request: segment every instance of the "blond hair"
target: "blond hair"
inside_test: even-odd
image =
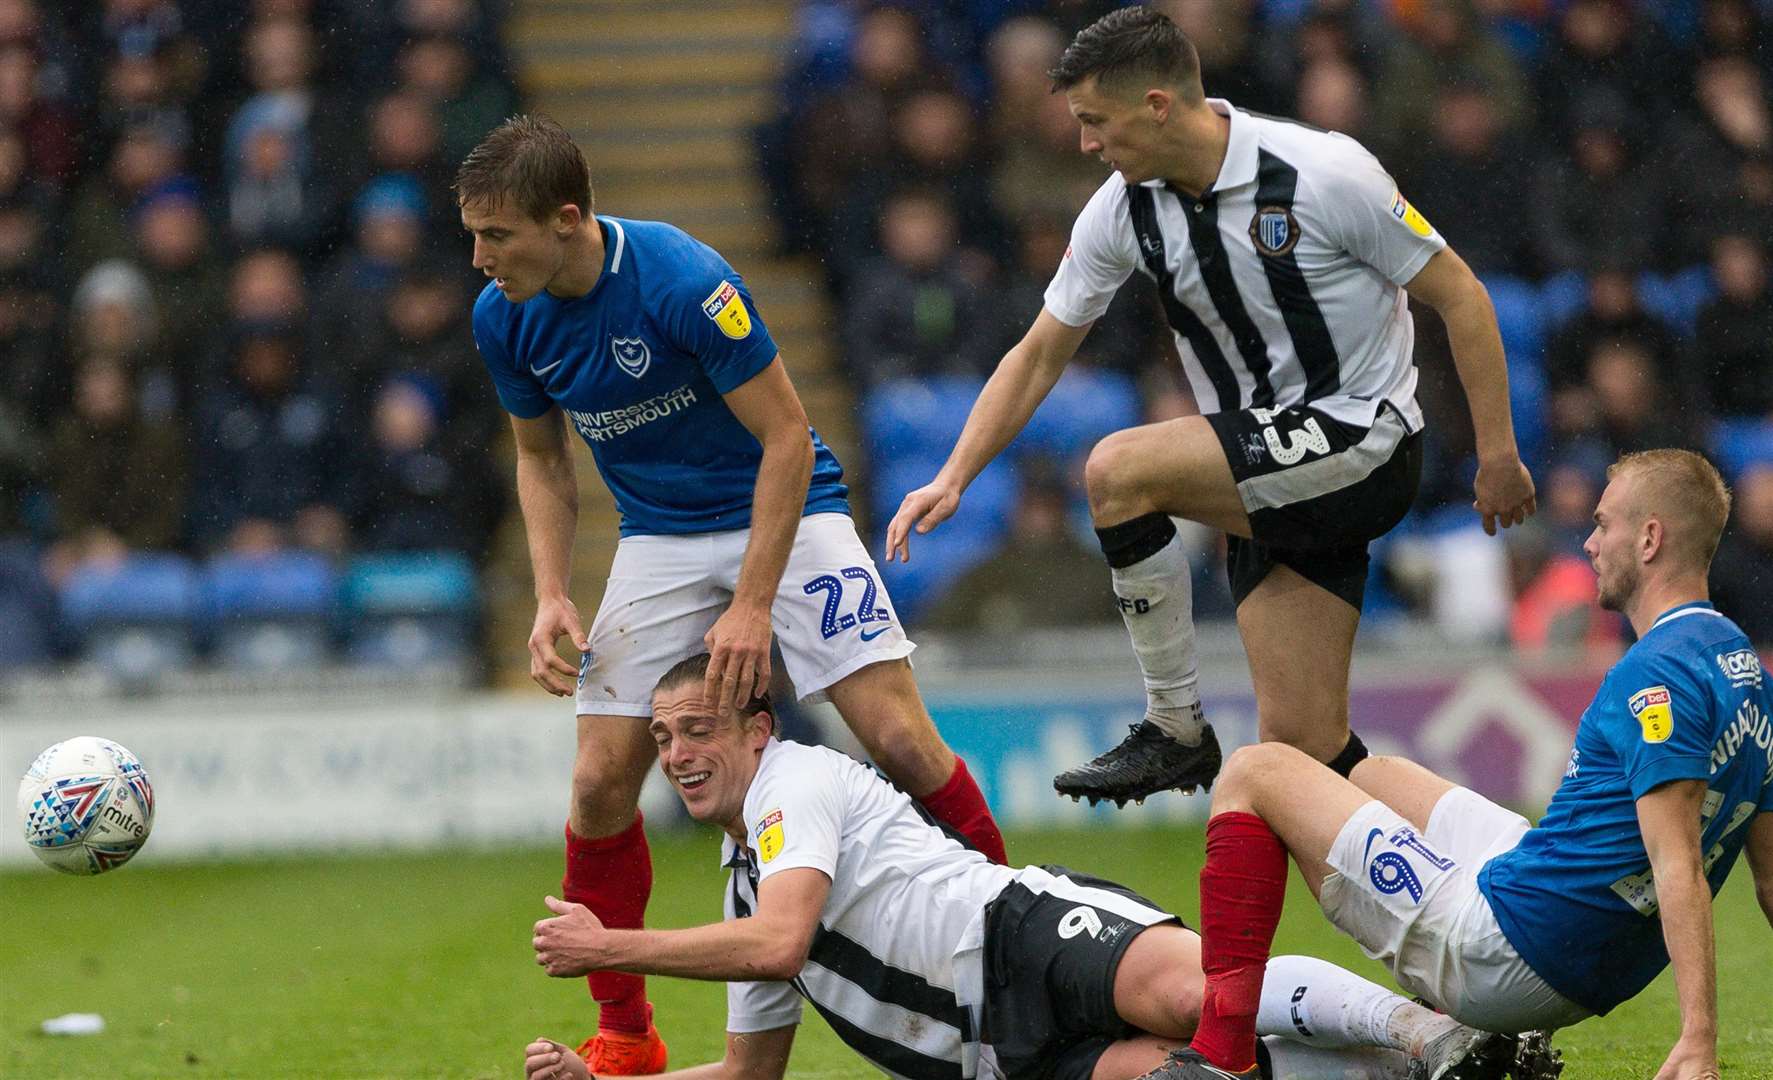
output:
[[[1701,454],[1688,450],[1670,448],[1624,454],[1606,470],[1609,481],[1626,474],[1638,480],[1632,507],[1640,519],[1654,516],[1663,521],[1667,542],[1680,552],[1700,571],[1705,571],[1714,556],[1731,507],[1732,495],[1717,469]]]

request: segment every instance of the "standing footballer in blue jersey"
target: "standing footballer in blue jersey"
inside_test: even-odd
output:
[[[555,121],[519,116],[496,128],[464,161],[456,181],[463,225],[474,236],[473,265],[493,279],[473,307],[474,338],[516,434],[518,494],[528,536],[538,609],[529,643],[532,677],[552,694],[577,697],[578,741],[567,829],[564,893],[612,926],[640,927],[653,877],[637,800],[655,751],[647,729],[653,683],[685,656],[708,651],[705,696],[727,714],[769,685],[772,631],[799,696],[829,698],[880,766],[934,814],[1000,863],[1003,843],[977,785],[934,728],[905,660],[913,648],[853,527],[838,462],[812,431],[777,350],[741,278],[719,254],[671,225],[593,215],[589,173],[580,149]],[[621,513],[621,537],[599,611],[587,636],[569,594],[569,566],[577,515],[577,490],[567,425],[587,443]],[[595,1073],[618,1075],[661,1072],[667,1062],[639,976],[599,972],[588,978],[600,1007],[599,1033],[581,1049]],[[555,652],[563,635],[579,650],[577,670]]]
[[[1762,909],[1773,923],[1773,696],[1747,637],[1707,601],[1709,568],[1731,501],[1715,468],[1684,449],[1626,454],[1612,466],[1585,549],[1597,572],[1599,601],[1628,618],[1639,639],[1606,677],[1580,723],[1564,778],[1538,826],[1401,758],[1369,758],[1346,780],[1297,750],[1277,742],[1244,748],[1232,756],[1214,794],[1201,887],[1205,1004],[1193,1043],[1148,1076],[1173,1080],[1247,1075],[1254,1050],[1252,987],[1258,992],[1292,857],[1330,920],[1390,967],[1398,982],[1471,1027],[1499,1032],[1557,1028],[1611,1011],[1672,963],[1681,1010],[1681,1033],[1656,1080],[1718,1076],[1716,986],[1711,901],[1745,847]]]

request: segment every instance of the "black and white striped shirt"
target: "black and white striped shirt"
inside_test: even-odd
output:
[[[1229,145],[1215,184],[1196,199],[1160,180],[1129,186],[1117,173],[1100,188],[1076,220],[1067,254],[1045,294],[1045,308],[1061,322],[1078,327],[1101,317],[1113,295],[1136,268],[1154,278],[1197,402],[1203,413],[1309,404],[1340,421],[1369,428],[1382,403],[1393,405],[1413,431],[1423,424],[1415,397],[1414,326],[1402,288],[1446,243],[1408,202],[1373,155],[1346,136],[1238,110],[1221,99],[1207,103],[1230,120]]]
[[[983,981],[980,959],[984,907],[1018,874],[959,844],[925,820],[911,800],[868,768],[833,750],[771,740],[743,805],[749,843],[742,849],[728,836],[722,859],[732,870],[725,901],[727,918],[748,917],[757,907],[757,889],[772,873],[807,866],[827,874],[832,883],[806,964],[793,983],[729,983],[727,1031],[744,1034],[798,1023],[804,996],[846,1043],[887,1074],[919,1080],[963,1080],[980,1074],[980,1027]]]

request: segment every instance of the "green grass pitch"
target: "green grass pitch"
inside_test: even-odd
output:
[[[149,859],[98,879],[72,879],[37,871],[0,874],[0,1077],[512,1077],[520,1075],[521,1047],[537,1033],[576,1043],[592,1018],[582,980],[550,980],[535,966],[528,939],[544,893],[558,889],[561,857],[557,850],[368,856],[201,865],[156,865]],[[1739,865],[1716,907],[1725,1076],[1773,1078],[1773,936],[1755,904],[1747,867]],[[1190,919],[1195,915],[1202,836],[1198,830],[1112,831],[1012,834],[1009,848],[1016,861],[1061,862],[1130,884]],[[1651,989],[1610,1016],[1561,1033],[1569,1080],[1645,1078],[1659,1065],[1679,1026],[1672,978],[1666,973]],[[667,927],[718,918],[722,873],[712,831],[656,837],[652,922]],[[719,985],[654,979],[649,988],[675,1066],[712,1060],[721,1052],[724,998]],[[1382,981],[1380,970],[1328,927],[1296,877],[1276,949],[1322,955]],[[844,1048],[809,1009],[789,1068],[794,1077],[843,1078],[878,1075]],[[41,1019],[69,1012],[101,1012],[109,1029],[100,1037],[50,1038],[36,1033]]]

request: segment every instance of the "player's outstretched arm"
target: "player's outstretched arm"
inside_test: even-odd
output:
[[[906,495],[887,529],[886,559],[908,561],[910,532],[927,533],[955,513],[962,493],[986,466],[1018,434],[1057,381],[1093,324],[1075,326],[1066,325],[1043,308],[1024,338],[1004,355],[970,412],[956,446],[933,482]]]
[[[1505,528],[1522,522],[1537,510],[1533,479],[1520,459],[1512,422],[1505,356],[1494,310],[1486,289],[1467,265],[1450,247],[1435,254],[1406,286],[1407,291],[1435,308],[1445,323],[1455,363],[1473,421],[1479,467],[1475,483],[1474,509],[1482,516],[1485,531],[1493,536],[1498,526]]]
[[[1756,816],[1750,827],[1745,846],[1759,904],[1771,927],[1773,924],[1773,811],[1763,811]]]
[[[759,442],[763,450],[753,491],[749,537],[731,603],[704,638],[710,657],[704,693],[722,715],[730,715],[770,683],[771,606],[788,560],[806,502],[815,455],[805,412],[779,354],[765,369],[722,397],[737,419]]]
[[[534,419],[511,417],[517,450],[517,484],[521,511],[525,524],[537,602],[537,613],[528,644],[531,660],[530,677],[555,696],[572,696],[578,668],[558,655],[556,643],[560,637],[568,637],[579,652],[589,649],[581,619],[568,594],[573,539],[577,522],[577,482],[563,414],[557,407]]]
[[[750,1033],[727,1033],[726,1054],[722,1061],[659,1074],[662,1080],[780,1080],[785,1076],[796,1027],[790,1026]],[[525,1052],[525,1080],[591,1080],[592,1075],[575,1052],[563,1044],[544,1038],[538,1038],[527,1046]]]
[[[1710,890],[1703,871],[1699,821],[1706,785],[1702,780],[1677,780],[1657,787],[1637,800],[1637,813],[1653,876],[1665,942],[1675,976],[1682,1023],[1680,1036],[1655,1080],[1704,1080],[1718,1077],[1715,950]]]
[[[831,879],[818,869],[799,866],[772,874],[760,885],[755,915],[692,928],[665,930],[607,929],[588,908],[549,897],[544,901],[555,916],[535,924],[533,941],[538,963],[553,977],[578,977],[599,969],[717,981],[786,981],[798,975],[805,963],[824,903],[830,892]]]

